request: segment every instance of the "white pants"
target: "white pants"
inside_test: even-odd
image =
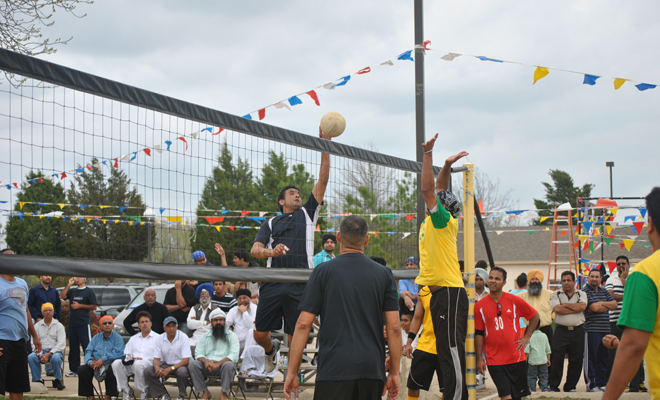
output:
[[[143,393],[147,390],[148,386],[144,378],[144,370],[153,364],[145,360],[137,360],[131,365],[123,365],[121,359],[113,361],[112,369],[117,381],[117,388],[120,393],[125,389],[129,389],[128,377],[134,376],[135,387]]]

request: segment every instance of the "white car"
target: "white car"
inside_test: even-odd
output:
[[[139,294],[133,298],[127,306],[126,305],[115,319],[114,331],[122,336],[124,343],[127,343],[131,336],[127,332],[123,325],[124,320],[133,310],[135,308],[144,303],[144,297],[143,299],[144,292],[148,289],[153,289],[156,293],[156,301],[162,304],[164,301],[166,293],[170,288],[174,287],[174,284],[162,284],[160,285],[147,287]],[[139,330],[136,322],[133,327],[137,330]]]

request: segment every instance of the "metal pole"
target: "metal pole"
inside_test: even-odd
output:
[[[612,166],[609,167],[610,171],[610,198],[614,197],[613,196],[613,185],[612,170]]]
[[[463,174],[463,185],[464,189],[463,198],[464,264],[465,270],[468,274],[468,282],[466,286],[469,302],[469,308],[466,347],[466,382],[468,389],[468,400],[476,400],[476,359],[474,339],[475,329],[474,319],[475,289],[474,285],[475,279],[475,257],[474,234],[474,225],[475,203],[473,195],[474,191],[474,168],[473,164],[463,164],[469,168]]]
[[[416,137],[415,141],[416,155],[416,160],[421,163],[423,162],[423,152],[421,144],[425,141],[425,109],[424,66],[424,49],[415,47],[414,55],[415,69],[415,98],[416,120]],[[423,0],[414,0],[414,42],[415,46],[422,45],[424,41],[423,10]],[[417,204],[417,228],[419,233],[419,228],[425,217],[425,205],[421,190],[421,173],[417,175],[417,191],[418,195]]]
[[[152,236],[151,231],[152,227],[150,222],[147,222],[148,232],[147,244],[148,248],[148,260],[149,264],[151,262],[152,244]],[[152,287],[152,281],[150,278],[148,281],[148,285]]]

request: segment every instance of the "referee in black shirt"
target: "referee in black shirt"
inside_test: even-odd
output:
[[[299,189],[293,185],[286,186],[279,194],[278,201],[281,214],[265,222],[257,234],[251,251],[252,257],[268,259],[267,268],[313,268],[314,244],[314,233],[329,178],[330,160],[329,154],[322,152],[319,179],[307,201],[303,204]],[[259,300],[255,322],[256,329],[254,333],[255,341],[264,348],[266,353],[265,366],[267,372],[273,371],[276,367],[275,362],[280,343],[277,339],[271,340],[269,332],[281,329],[284,318],[284,332],[289,335],[289,343],[291,341],[300,312],[298,306],[305,287],[305,283],[266,282],[261,285]],[[319,137],[328,140],[332,139],[323,134],[319,127]]]

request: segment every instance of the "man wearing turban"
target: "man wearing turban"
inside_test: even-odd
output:
[[[543,288],[544,275],[539,269],[533,269],[527,274],[528,282],[528,288],[527,292],[522,292],[517,295],[525,300],[539,313],[540,319],[540,330],[546,334],[550,343],[553,343],[553,331],[551,325],[555,318],[555,315],[550,303],[552,291]]]

